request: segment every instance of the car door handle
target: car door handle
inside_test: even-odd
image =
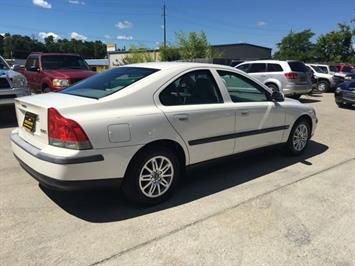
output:
[[[180,121],[187,121],[189,118],[190,117],[186,114],[176,114],[178,115],[174,115],[174,118],[179,120]]]
[[[244,116],[248,116],[249,115],[249,111],[243,111],[245,110],[241,111],[241,115]]]

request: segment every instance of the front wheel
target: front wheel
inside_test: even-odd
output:
[[[156,147],[156,149],[148,149],[143,151],[134,158],[128,169],[122,185],[122,189],[126,197],[134,202],[151,205],[157,204],[163,201],[172,194],[176,187],[180,176],[180,163],[176,155],[171,151],[169,149]]]
[[[311,128],[309,123],[306,119],[302,119],[298,121],[297,121],[293,127],[291,131],[286,145],[288,150],[290,154],[294,155],[298,155],[304,152],[308,144],[311,132],[310,131]]]
[[[330,86],[329,82],[325,81],[320,81],[319,83],[318,81],[317,87],[318,91],[323,93],[328,92],[328,91],[330,87]]]

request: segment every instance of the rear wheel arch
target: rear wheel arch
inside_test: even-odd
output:
[[[157,140],[149,143],[140,148],[134,155],[131,159],[126,170],[126,174],[130,167],[132,167],[132,165],[137,157],[138,156],[143,152],[156,148],[163,147],[168,149],[176,154],[180,162],[181,170],[183,172],[187,163],[187,157],[183,148],[178,142],[172,140],[166,139],[162,139],[164,140]]]

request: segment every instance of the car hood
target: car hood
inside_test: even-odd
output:
[[[25,78],[21,73],[11,70],[0,70],[0,77],[6,77],[10,79],[18,78],[23,77],[21,78]]]
[[[44,70],[43,73],[53,78],[72,79],[83,79],[91,76],[96,74],[97,73],[89,70],[73,69],[59,69],[57,70]]]

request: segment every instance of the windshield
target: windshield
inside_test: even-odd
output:
[[[47,56],[42,56],[42,67],[44,70],[63,69],[83,69],[88,70],[88,67],[86,63],[80,56],[70,55],[45,55]]]
[[[3,59],[3,58],[0,57],[0,70],[9,70],[9,68],[7,64]]]
[[[353,69],[349,66],[344,66],[342,70],[344,72],[351,72],[352,70]]]
[[[320,67],[315,65],[311,65],[314,70],[318,73],[325,73]]]
[[[333,72],[339,72],[340,69],[339,66],[329,66],[330,71]]]
[[[118,67],[120,68],[115,68],[96,75],[82,81],[68,88],[61,91],[60,93],[62,93],[85,97],[98,99],[112,94],[132,84],[141,79],[146,77],[155,72],[159,69],[142,68],[136,67]]]

